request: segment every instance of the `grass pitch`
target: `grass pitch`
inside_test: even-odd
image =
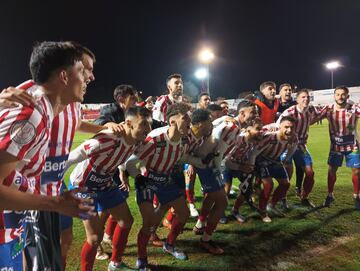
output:
[[[337,181],[335,187],[335,201],[330,208],[317,208],[313,210],[309,210],[300,206],[299,201],[295,196],[295,179],[291,180],[291,187],[288,193],[288,199],[292,210],[288,212],[285,218],[274,218],[272,223],[264,224],[256,213],[252,212],[247,206],[242,207],[241,212],[248,217],[247,221],[241,225],[232,220],[226,225],[219,225],[212,238],[225,249],[225,254],[221,256],[214,256],[206,253],[199,247],[199,236],[195,236],[192,229],[196,220],[191,218],[186,225],[184,231],[178,238],[177,246],[188,253],[189,261],[177,261],[169,255],[163,253],[161,248],[155,248],[149,245],[149,261],[152,265],[152,270],[202,270],[206,271],[233,270],[287,270],[291,271],[326,270],[360,270],[360,246],[359,242],[360,230],[360,212],[354,210],[350,169],[344,167],[339,169]],[[317,205],[321,205],[327,195],[327,159],[329,148],[328,126],[325,120],[322,125],[315,125],[311,127],[308,147],[313,158],[315,174],[315,185],[310,198]],[[128,200],[129,205],[135,220],[124,257],[124,262],[134,267],[136,259],[136,236],[141,224],[141,218],[132,191]],[[85,239],[85,235],[82,223],[79,219],[74,219],[74,240],[68,258],[67,270],[80,270],[80,253]],[[95,261],[94,270],[107,270],[108,261]],[[201,195],[199,182],[197,179],[196,188],[197,208],[201,206]],[[74,147],[90,136],[83,134],[76,134]],[[159,228],[159,236],[165,238],[167,234],[167,229]],[[227,212],[229,213],[234,200],[230,198]],[[106,251],[111,253],[111,247],[105,247]],[[69,175],[69,170],[66,175],[66,181]],[[234,184],[239,184],[235,179]]]

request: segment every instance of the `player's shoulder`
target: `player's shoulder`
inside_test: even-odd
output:
[[[148,134],[148,138],[149,137],[155,138],[158,137],[162,134],[166,133],[169,128],[169,127],[167,124],[166,126],[160,127],[153,130]]]
[[[162,95],[158,97],[156,101],[157,103],[161,103],[166,101],[168,98],[169,100],[168,95]]]

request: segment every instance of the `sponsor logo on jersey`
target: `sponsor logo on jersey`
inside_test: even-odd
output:
[[[48,157],[45,162],[44,168],[43,172],[41,176],[41,185],[46,184],[52,182],[56,182],[62,179],[65,172],[64,171],[67,159],[68,159],[68,155],[64,155],[62,156]]]

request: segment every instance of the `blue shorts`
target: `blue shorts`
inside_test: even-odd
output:
[[[262,178],[266,178],[285,179],[289,179],[286,171],[283,165],[278,162],[273,162],[265,160],[258,160],[260,161],[256,161],[256,169],[261,179]]]
[[[73,223],[73,218],[71,216],[67,216],[62,214],[60,214],[60,219],[59,217],[60,223],[60,227],[61,231],[63,231],[67,229],[72,227]],[[67,188],[65,182],[62,182],[62,186],[61,186],[60,191],[61,195],[65,190],[66,192]]]
[[[183,190],[177,182],[178,180],[171,178],[167,175],[153,172],[149,172],[148,177],[149,181],[145,187],[141,187],[136,188],[136,199],[138,204],[147,201],[152,202],[155,193],[161,205],[164,205],[170,202],[175,200],[183,195]]]
[[[3,244],[0,245],[0,270],[13,271],[22,271],[23,269],[23,258],[22,254],[23,248],[23,244],[20,240],[20,238],[16,238],[18,239],[13,240],[10,242]]]
[[[171,174],[170,173],[170,177],[174,182],[174,183],[178,185],[181,190],[185,191],[185,178],[184,171],[182,169],[184,168],[183,165],[178,165],[176,166],[175,166]]]
[[[92,198],[94,201],[95,211],[100,212],[110,209],[125,202],[128,196],[128,192],[120,190],[118,187],[113,187],[112,189],[104,191],[96,191],[80,192],[76,194],[78,197],[85,198]]]
[[[204,169],[196,168],[196,171],[199,177],[202,187],[202,189],[203,193],[207,193],[214,192],[218,191],[224,188],[224,183],[223,178],[220,172],[217,168],[206,168]]]
[[[359,150],[357,151],[338,152],[330,151],[328,161],[328,165],[337,167],[341,167],[344,158],[345,156],[346,163],[346,167],[355,168],[360,168],[360,152]]]
[[[286,161],[284,161],[286,154],[287,153],[283,153],[281,156],[281,161],[283,161],[287,164],[291,164],[291,162],[293,159],[296,167],[301,167],[312,166],[313,162],[312,163],[312,158],[308,150],[307,149],[303,150],[297,149],[291,157]]]

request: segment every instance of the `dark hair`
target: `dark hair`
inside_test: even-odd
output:
[[[336,91],[336,90],[340,89],[345,90],[346,93],[349,94],[349,90],[348,87],[347,87],[343,85],[341,86],[337,86],[334,90],[334,94]]]
[[[223,104],[229,105],[227,101],[224,100],[218,103],[220,106]]]
[[[294,123],[296,122],[294,121],[296,121],[294,117],[290,116],[285,116],[281,118],[280,123],[285,122],[283,121],[288,121]]]
[[[252,101],[245,99],[244,99],[240,101],[237,106],[237,112],[242,109],[245,108],[251,107],[255,107],[255,103],[252,102]]]
[[[289,89],[292,89],[291,85],[288,83],[284,83],[280,85],[279,88],[279,92],[280,92],[282,88],[286,86],[289,87],[291,88]]]
[[[191,123],[194,124],[198,124],[198,123],[206,121],[210,119],[210,112],[209,110],[201,109],[195,109],[197,110],[193,111],[191,118]]]
[[[210,99],[210,94],[207,92],[201,92],[198,97],[198,101],[200,101],[201,97],[204,96],[209,96]]]
[[[276,90],[276,84],[274,82],[270,81],[266,81],[262,83],[261,83],[260,87],[260,91],[261,91],[267,87],[270,86],[274,87]]]
[[[168,82],[173,78],[182,79],[182,78],[181,74],[172,74],[168,76],[166,80],[166,85],[168,85]]]
[[[74,65],[77,61],[81,61],[82,53],[70,42],[63,42],[45,41],[40,43],[35,44],[30,59],[29,65],[32,77],[36,84],[40,85],[46,83],[54,72],[59,69],[70,67]]]
[[[208,111],[213,112],[217,111],[221,111],[223,110],[220,105],[216,104],[209,104],[209,106],[207,108]]]
[[[114,90],[114,98],[116,102],[118,99],[119,98],[124,98],[128,96],[129,95],[135,95],[137,91],[136,90],[133,86],[129,85],[118,85]]]
[[[133,117],[140,116],[146,118],[151,117],[152,114],[151,111],[144,107],[137,106],[133,106],[129,108],[128,109],[125,113],[125,119],[129,117]]]
[[[302,93],[307,93],[309,96],[309,92],[312,91],[311,89],[303,88],[299,90],[298,90],[296,94],[296,98],[298,98],[298,96]]]
[[[86,54],[86,55],[90,56],[94,63],[96,62],[96,58],[94,53],[88,48],[76,42],[72,41],[71,43],[75,46],[77,50],[79,50],[82,54]]]
[[[169,106],[166,113],[166,119],[168,124],[171,117],[176,115],[179,114],[185,115],[186,114],[190,111],[191,107],[189,104],[184,103],[180,102],[181,103],[176,103]]]

